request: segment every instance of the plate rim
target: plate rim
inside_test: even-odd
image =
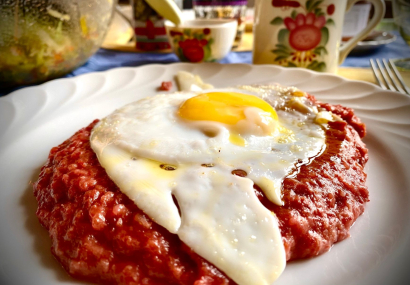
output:
[[[101,71],[97,71],[89,72],[78,75],[71,77],[65,77],[53,79],[33,86],[27,86],[11,92],[5,95],[0,97],[0,102],[5,99],[25,91],[28,89],[36,89],[40,87],[48,86],[54,82],[61,81],[70,81],[89,76],[93,76],[97,74],[102,74],[114,72],[120,70],[126,70],[143,69],[147,67],[154,66],[182,66],[186,65],[189,66],[210,65],[226,66],[224,65],[235,66],[243,66],[256,67],[261,66],[268,67],[274,69],[304,72],[318,76],[325,75],[339,78],[345,81],[355,82],[368,85],[372,87],[377,88],[381,91],[385,91],[395,93],[397,93],[392,91],[384,90],[377,85],[365,81],[349,79],[333,73],[329,72],[320,72],[304,68],[296,67],[285,67],[277,65],[269,64],[258,64],[236,63],[231,63],[227,64],[221,63],[194,63],[177,62],[173,63],[167,63],[163,64],[159,63],[152,64],[148,64],[132,67],[133,66],[116,67]]]

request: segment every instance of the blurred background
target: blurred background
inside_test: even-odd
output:
[[[9,93],[17,86],[36,84],[55,78],[64,76],[68,77],[94,71],[101,71],[120,66],[138,66],[150,63],[170,63],[179,61],[177,56],[171,51],[163,20],[168,16],[159,14],[144,0],[117,0],[92,0],[83,1],[51,0],[0,1],[0,60],[0,95]],[[385,0],[386,12],[382,21],[368,37],[357,44],[343,63],[341,67],[358,68],[370,68],[370,58],[384,58],[393,59],[398,70],[410,72],[410,0]],[[181,8],[183,19],[208,18],[230,18],[238,21],[237,33],[231,52],[219,62],[224,63],[252,63],[254,0],[175,0],[176,5]],[[371,3],[359,0],[345,16],[342,44],[366,26],[373,13]],[[371,71],[367,77],[361,79],[371,82],[374,78]],[[350,70],[342,75],[349,78]]]

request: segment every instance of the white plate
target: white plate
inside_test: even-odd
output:
[[[370,201],[363,216],[359,218],[351,230],[352,237],[334,246],[330,252],[313,259],[289,263],[284,273],[275,284],[336,285],[356,284],[365,285],[390,284],[410,284],[410,276],[408,268],[410,258],[410,97],[382,90],[373,85],[355,81],[349,81],[337,76],[298,69],[286,69],[274,66],[228,65],[210,64],[173,64],[169,65],[149,65],[137,68],[122,68],[100,73],[92,73],[68,79],[55,80],[39,86],[22,89],[0,99],[0,284],[23,285],[80,284],[67,276],[50,254],[50,243],[47,233],[39,224],[35,215],[36,204],[29,181],[35,180],[52,147],[58,145],[80,128],[86,126],[95,118],[101,118],[122,105],[156,93],[156,88],[164,81],[172,81],[177,70],[185,70],[198,74],[206,81],[217,87],[224,87],[242,84],[273,82],[296,86],[311,93],[321,100],[331,103],[338,103],[355,108],[356,112],[368,126],[368,136],[364,139],[370,151],[370,160],[367,167]]]
[[[357,43],[357,44],[350,53],[363,53],[373,51],[396,40],[396,36],[393,34],[386,32],[377,31],[373,31],[370,35],[363,40]],[[342,44],[344,44],[348,41],[342,41]]]

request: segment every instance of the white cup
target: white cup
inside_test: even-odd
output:
[[[237,26],[237,21],[229,19],[228,20],[220,19],[196,19],[182,22],[181,24],[177,26],[173,23],[169,21],[164,22],[169,41],[173,50],[177,55],[181,61],[188,62],[211,62],[219,60],[226,56],[231,49],[235,38]]]
[[[323,72],[336,72],[337,66],[342,63],[347,55],[357,43],[368,35],[384,16],[385,5],[383,0],[367,0],[374,5],[374,15],[365,28],[341,47],[341,37],[343,25],[344,14],[357,0],[300,0],[296,1],[282,0],[256,0],[255,6],[253,64],[276,64],[289,67],[300,67]]]

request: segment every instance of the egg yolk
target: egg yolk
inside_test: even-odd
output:
[[[184,103],[179,109],[179,116],[185,119],[192,120],[196,120],[215,121],[231,125],[237,124],[240,121],[246,119],[244,112],[245,109],[249,107],[255,107],[260,109],[263,111],[268,113],[272,120],[278,120],[275,110],[265,101],[255,96],[233,92],[211,92],[198,95],[187,100]]]
[[[243,134],[264,135],[270,135],[273,133],[278,117],[272,106],[265,101],[255,96],[234,92],[211,92],[198,95],[187,100],[179,107],[178,116],[187,120],[202,121],[212,121],[222,123],[227,125],[230,132],[230,142],[239,146],[247,146],[246,140],[242,137]]]

